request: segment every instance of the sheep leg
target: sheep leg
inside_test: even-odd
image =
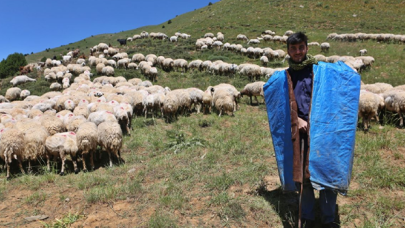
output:
[[[400,119],[400,127],[403,127],[403,117],[401,111],[398,112]]]
[[[249,98],[250,96],[250,105],[252,105],[252,96],[250,94]]]
[[[6,163],[7,175],[6,177],[8,181],[10,178],[10,164],[9,166],[8,162],[4,162]]]
[[[94,170],[95,166],[94,165],[94,161],[93,157],[94,151],[92,150],[89,151],[90,155],[90,158],[91,170]]]
[[[74,167],[74,171],[76,175],[77,174],[79,173],[79,170],[77,166],[77,157],[76,153],[72,153],[71,156]],[[84,159],[83,160],[84,162]]]
[[[22,160],[21,159],[17,159],[19,167],[23,175],[24,173],[25,175],[25,172],[22,165]]]
[[[86,163],[86,159],[88,152],[89,151],[83,151],[82,153],[82,157],[83,171],[86,172],[87,170]]]
[[[257,96],[254,96],[256,101],[257,105],[259,105],[259,102]]]
[[[111,154],[111,152],[108,152],[109,158],[109,167],[113,167],[112,159]]]
[[[65,162],[66,158],[64,152],[62,151],[60,151],[60,155],[62,162],[61,170],[60,175],[63,176],[64,174]]]
[[[47,153],[46,157],[47,161],[47,169],[49,173],[50,171],[50,157]]]

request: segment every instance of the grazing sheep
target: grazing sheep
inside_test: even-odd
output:
[[[216,109],[218,110],[219,114],[218,116],[220,117],[221,116],[223,112],[229,113],[230,112],[233,117],[235,108],[234,103],[234,99],[233,97],[228,91],[224,90],[218,90],[214,92],[212,103],[213,102]]]
[[[322,51],[326,52],[329,51],[330,45],[329,43],[325,42],[324,42],[320,44],[321,50]]]
[[[81,124],[80,124],[76,134],[77,143],[78,147],[78,152],[82,154],[83,158],[82,157],[83,167],[83,171],[87,171],[86,160],[86,158],[89,154],[90,156],[89,160],[91,165],[89,169],[94,170],[94,167],[95,169],[93,155],[97,148],[98,142],[98,129],[96,125],[94,123],[90,122],[85,122]]]
[[[364,91],[362,90],[361,94],[360,92],[359,107],[358,114],[359,118],[363,118],[363,123],[364,131],[367,131],[369,127],[369,121],[370,121],[372,117],[376,117],[377,121],[379,121],[378,115],[378,111],[379,107],[383,105],[383,99],[381,96],[371,92]]]
[[[365,56],[363,55],[367,54],[367,49],[361,49],[359,52],[361,56]]]
[[[254,96],[256,100],[257,104],[259,104],[257,97],[258,96],[262,96],[264,99],[263,86],[266,83],[262,81],[258,81],[256,82],[250,83],[245,86],[243,90],[240,91],[241,97],[243,97],[243,95],[246,95],[250,97],[250,103],[252,106],[252,96]]]
[[[175,92],[170,91],[170,92],[167,93],[164,100],[162,110],[163,108],[163,113],[166,122],[170,122],[174,119],[178,120],[177,119],[177,113],[179,108],[179,104],[180,102]]]
[[[24,131],[25,135],[24,140],[25,138],[24,149],[24,160],[28,160],[28,170],[30,173],[31,169],[31,162],[37,160],[44,160],[46,156],[45,145],[45,143],[46,139],[49,135],[45,127],[38,124],[34,128],[30,128]]]
[[[266,56],[262,56],[261,58],[260,56],[260,60],[263,66],[267,66],[267,65],[269,61],[267,57]]]
[[[12,77],[14,78],[9,82],[14,86],[25,83],[26,82],[36,82],[36,79],[33,79],[25,75],[21,75],[19,76]]]
[[[104,75],[110,76],[114,76],[114,68],[110,66],[106,66],[102,68],[101,73]]]
[[[47,137],[45,142],[47,162],[48,172],[50,169],[50,157],[53,156],[55,160],[59,156],[62,161],[60,176],[64,175],[66,155],[70,155],[74,166],[74,171],[76,175],[79,171],[77,167],[77,157],[76,157],[78,149],[76,135],[74,132],[63,132]]]
[[[390,90],[383,93],[384,100],[385,106],[386,109],[393,112],[398,113],[400,119],[400,123],[399,124],[401,128],[403,125],[403,118],[402,114],[405,113],[405,91],[401,90],[397,90],[393,89],[395,90]]]
[[[5,161],[7,172],[7,179],[11,178],[10,177],[10,166],[13,158],[18,161],[19,166],[22,173],[25,174],[25,172],[22,166],[22,164],[24,153],[24,133],[19,130],[14,128],[9,128],[11,129],[1,129],[0,152],[0,157]]]
[[[246,35],[242,34],[238,34],[237,36],[237,40],[241,40],[248,41],[248,39]]]
[[[119,162],[121,158],[120,154],[120,150],[122,146],[122,131],[120,125],[116,122],[104,122],[99,125],[98,126],[98,141],[99,145],[103,148],[101,149],[104,150],[108,153],[109,157],[109,166],[111,167],[113,166],[112,159],[111,155],[114,154],[114,156],[118,158]]]

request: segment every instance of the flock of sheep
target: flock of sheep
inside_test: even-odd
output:
[[[46,161],[49,170],[51,157],[63,161],[60,174],[64,174],[66,154],[72,158],[75,173],[79,172],[77,161],[78,155],[83,158],[83,171],[87,171],[86,160],[90,161],[90,169],[94,168],[94,157],[97,147],[109,155],[109,165],[112,166],[112,155],[120,160],[120,152],[123,134],[130,134],[132,116],[145,116],[145,118],[159,116],[169,122],[178,118],[178,114],[187,115],[193,111],[207,113],[211,112],[211,108],[215,108],[219,116],[225,113],[233,116],[238,107],[238,101],[243,96],[249,96],[252,105],[252,97],[263,96],[264,81],[260,81],[262,77],[267,79],[275,72],[286,68],[272,68],[266,67],[269,60],[287,59],[288,55],[282,50],[274,50],[270,48],[246,47],[241,44],[224,43],[224,34],[219,32],[215,35],[209,32],[196,41],[197,50],[212,48],[238,53],[260,59],[262,66],[250,63],[236,64],[220,61],[198,60],[189,61],[150,54],[135,53],[131,56],[102,42],[90,49],[91,55],[87,60],[71,52],[64,56],[62,61],[47,59],[44,63],[29,64],[30,68],[41,70],[45,79],[52,82],[50,88],[55,91],[38,96],[32,96],[28,90],[22,90],[16,86],[36,80],[24,75],[16,76],[10,81],[13,85],[4,96],[0,96],[0,156],[5,163],[8,179],[11,160],[17,160],[22,173],[25,173],[22,163],[28,160],[28,170],[31,170],[31,161]],[[368,129],[370,118],[377,117],[379,111],[386,109],[400,114],[402,127],[403,123],[401,114],[405,109],[405,87],[396,87],[383,83],[362,85],[359,108],[359,117],[363,117],[364,129]],[[250,78],[250,82],[240,92],[231,84],[221,84],[207,87],[204,91],[198,88],[188,88],[175,90],[155,84],[158,74],[158,68],[165,71],[204,71],[216,75],[233,75],[237,74]],[[318,60],[328,62],[342,61],[358,72],[373,65],[374,58],[370,56],[362,56],[368,52],[362,49],[359,56],[325,56],[321,54],[315,55]],[[287,37],[293,33],[290,29],[282,37],[269,30],[265,30],[258,38],[249,39],[243,34],[238,34],[237,39],[245,41],[249,44],[256,44],[262,41],[285,42]],[[178,33],[169,38],[166,34],[142,32],[126,39],[129,41],[148,38],[168,40],[177,43],[177,38],[190,39],[190,34]],[[115,76],[115,68],[139,70],[147,80],[136,78],[128,80],[121,76]],[[321,46],[321,51],[326,51],[330,47],[329,43],[321,44],[312,41],[309,45]],[[96,77],[91,72],[91,67],[95,67]]]

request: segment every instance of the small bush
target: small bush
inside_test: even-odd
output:
[[[171,24],[173,22],[170,20],[169,19],[168,24]]]
[[[317,2],[316,7],[322,7],[323,3],[321,2]]]

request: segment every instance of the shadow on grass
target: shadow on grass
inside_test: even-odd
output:
[[[260,186],[257,193],[261,196],[272,206],[273,210],[277,212],[282,222],[284,228],[294,228],[298,226],[299,192],[283,192],[281,188],[273,189],[275,190],[268,191],[265,186]],[[315,207],[315,222],[316,220],[315,228],[319,227],[319,228],[323,227],[321,221],[321,213],[319,207],[319,200],[320,199],[316,198]],[[340,224],[339,207],[340,206],[336,205],[335,220],[335,224]]]

